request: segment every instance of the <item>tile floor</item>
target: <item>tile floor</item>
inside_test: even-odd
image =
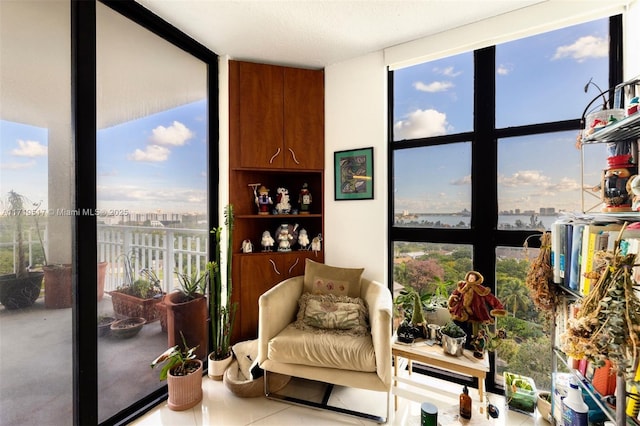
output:
[[[161,426],[213,425],[236,426],[255,425],[259,426],[270,425],[278,426],[297,425],[322,426],[327,425],[372,425],[376,423],[347,416],[270,400],[263,397],[253,398],[243,398],[237,397],[227,389],[223,383],[203,376],[203,401],[194,408],[181,412],[175,412],[168,409],[166,402],[130,424],[136,426]],[[496,426],[545,426],[550,424],[541,418],[537,411],[532,416],[506,409],[504,396],[489,394],[490,401],[500,409],[500,416],[496,419],[486,419],[486,415],[480,413],[481,406],[476,389],[470,389],[470,395],[473,399],[473,418],[469,421],[457,418],[458,396],[463,386],[414,373],[411,377],[415,380],[416,376],[434,391],[423,391],[424,397],[422,401],[416,402],[400,397],[398,399],[398,409],[394,412],[392,394],[390,406],[391,415],[388,425],[420,425],[420,403],[428,401],[438,406],[439,416],[439,425]],[[384,393],[347,388],[336,387],[333,392],[329,404],[362,411],[384,416],[386,410]],[[286,393],[313,399],[322,394],[322,389],[315,383],[293,379],[285,389]]]

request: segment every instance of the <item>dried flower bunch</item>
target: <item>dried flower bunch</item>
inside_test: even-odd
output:
[[[624,253],[620,249],[620,240],[626,226],[625,223],[615,243],[614,254],[600,257],[604,264],[598,280],[588,295],[583,299],[576,318],[569,321],[567,329],[561,337],[564,353],[577,359],[587,358],[598,366],[604,365],[604,360],[609,359],[618,375],[633,376],[640,340],[640,302],[635,293],[640,289],[632,280],[632,270],[637,255]]]
[[[537,309],[547,313],[551,313],[556,305],[557,297],[554,289],[551,285],[553,278],[553,270],[551,264],[551,232],[545,232],[540,236],[541,244],[538,256],[531,264],[527,273],[525,283],[530,293],[530,295]],[[529,243],[525,241],[525,249]]]

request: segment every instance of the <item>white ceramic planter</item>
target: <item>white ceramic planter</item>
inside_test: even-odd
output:
[[[209,354],[208,359],[208,375],[211,379],[219,381],[223,379],[224,374],[226,370],[231,364],[233,360],[233,356],[232,355],[222,360],[215,360],[212,358],[212,354]]]

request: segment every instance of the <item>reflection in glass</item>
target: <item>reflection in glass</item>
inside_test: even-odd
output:
[[[97,90],[98,94],[97,175],[97,207],[101,215],[97,218],[98,261],[104,264],[104,297],[97,302],[100,317],[142,316],[148,320],[134,337],[120,338],[107,332],[98,340],[98,363],[99,420],[104,421],[164,385],[154,370],[145,367],[168,346],[166,314],[161,295],[136,304],[145,307],[138,310],[129,304],[129,298],[109,293],[125,286],[130,289],[156,287],[166,294],[177,288],[176,273],[204,273],[208,243],[207,202],[207,67],[204,63],[102,5],[97,4]]]
[[[398,150],[394,150],[394,189],[394,226],[405,227],[456,228],[470,228],[471,188],[471,144],[466,142],[445,145]]]
[[[437,136],[464,132],[473,130],[473,99],[469,94],[473,93],[473,52],[467,52],[462,54],[394,71],[394,131],[393,141]]]

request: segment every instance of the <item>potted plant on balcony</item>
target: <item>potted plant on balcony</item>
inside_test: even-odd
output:
[[[155,306],[161,301],[164,294],[160,286],[160,281],[154,272],[147,269],[142,269],[141,273],[144,277],[136,277],[133,265],[134,255],[132,251],[128,256],[124,255],[119,256],[123,258],[124,283],[115,290],[108,293],[111,295],[114,313],[121,318],[134,317],[140,317],[145,319],[147,323],[159,319],[159,312]]]
[[[183,349],[178,345],[171,347],[152,362],[150,367],[153,368],[164,363],[160,373],[160,380],[167,380],[168,388],[168,406],[171,410],[178,411],[186,410],[195,406],[201,401],[203,396],[202,389],[202,377],[203,363],[195,354],[197,348],[193,347],[189,348],[183,338]]]
[[[25,198],[21,195],[12,190],[8,196],[8,208],[10,219],[13,223],[13,228],[15,232],[17,245],[17,262],[14,269],[15,273],[7,274],[0,276],[0,302],[8,309],[19,309],[31,306],[39,296],[41,288],[44,272],[40,271],[30,271],[28,268],[28,263],[24,237],[25,228],[24,219],[26,217]]]
[[[233,205],[228,205],[225,209],[225,222],[227,242],[226,247],[226,285],[223,287],[223,280],[221,262],[221,236],[223,228],[219,226],[210,232],[215,235],[215,260],[207,264],[207,271],[210,300],[210,312],[213,350],[208,356],[208,375],[215,380],[222,380],[225,371],[232,361],[232,354],[230,341],[238,303],[232,303],[232,277],[231,264],[232,258],[231,245],[234,222]]]
[[[185,343],[191,347],[197,347],[196,355],[198,359],[204,359],[207,355],[207,328],[208,308],[205,296],[207,281],[207,273],[200,274],[195,270],[191,275],[175,271],[180,286],[179,290],[167,294],[164,299],[167,311],[167,322],[168,342],[169,346],[173,346],[180,342],[181,336],[185,339]]]

